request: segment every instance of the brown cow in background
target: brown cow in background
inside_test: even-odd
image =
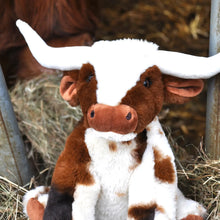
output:
[[[98,5],[97,0],[36,0],[0,0],[0,18],[1,22],[0,31],[0,63],[2,66],[5,77],[8,85],[12,85],[16,79],[26,79],[38,75],[46,69],[39,65],[32,56],[23,38],[16,27],[14,22],[18,19],[22,19],[32,26],[49,45],[56,47],[65,46],[88,45],[92,44],[97,23]]]

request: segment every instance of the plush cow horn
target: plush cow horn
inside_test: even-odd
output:
[[[83,63],[87,63],[89,60],[89,56],[91,48],[92,47],[85,46],[81,46],[63,47],[57,48],[48,46],[34,30],[26,23],[20,20],[17,20],[16,23],[17,26],[24,37],[31,51],[31,52],[37,61],[43,66],[49,68],[63,70],[68,70],[79,69],[82,65]]]
[[[181,78],[192,79],[206,79],[218,74],[220,71],[220,54],[215,55],[211,57],[204,57],[194,56],[176,52],[172,52],[159,50],[155,53],[155,59],[154,61],[155,63],[163,73]]]

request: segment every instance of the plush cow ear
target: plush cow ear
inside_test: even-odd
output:
[[[68,101],[71,106],[75,106],[79,105],[79,102],[77,92],[76,84],[78,79],[79,71],[80,70],[74,70],[70,71],[65,71],[60,84],[60,93],[62,97],[65,101]]]
[[[181,104],[187,101],[192,97],[196,96],[203,90],[204,84],[203,80],[199,79],[184,79],[178,78],[173,76],[163,75],[164,84],[165,94],[165,100],[163,100],[167,103],[177,103]]]

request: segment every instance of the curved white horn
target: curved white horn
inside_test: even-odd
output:
[[[37,61],[43,66],[49,68],[63,70],[67,70],[78,69],[81,67],[83,63],[85,63],[89,62],[89,56],[91,49],[91,47],[85,46],[81,46],[63,47],[57,48],[48,46],[34,30],[26,23],[20,20],[17,20],[16,23],[17,26],[24,37],[28,45],[31,52]]]
[[[218,74],[220,71],[220,54],[215,55],[211,57],[202,57],[190,55],[182,53],[165,51],[161,50],[158,50],[155,54],[155,65],[157,65],[164,74],[166,74],[182,78],[193,79],[206,79]]]

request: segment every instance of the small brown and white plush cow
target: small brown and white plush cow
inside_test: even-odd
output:
[[[205,214],[205,210],[201,205],[194,201],[186,199],[177,187],[177,176],[173,153],[157,117],[164,102],[171,103],[182,103],[201,92],[204,82],[199,78],[208,78],[220,71],[220,54],[209,58],[197,57],[184,54],[157,50],[157,45],[146,41],[134,40],[100,41],[89,47],[77,47],[55,48],[47,46],[41,38],[25,23],[18,21],[17,25],[24,36],[34,56],[43,67],[58,69],[66,71],[61,81],[60,92],[63,98],[73,106],[80,105],[84,116],[68,138],[65,147],[58,160],[55,168],[49,193],[48,188],[40,187],[30,191],[24,196],[24,210],[32,220],[40,219],[108,220],[143,220],[147,219],[164,220],[202,220]],[[80,70],[72,72],[73,68]]]

